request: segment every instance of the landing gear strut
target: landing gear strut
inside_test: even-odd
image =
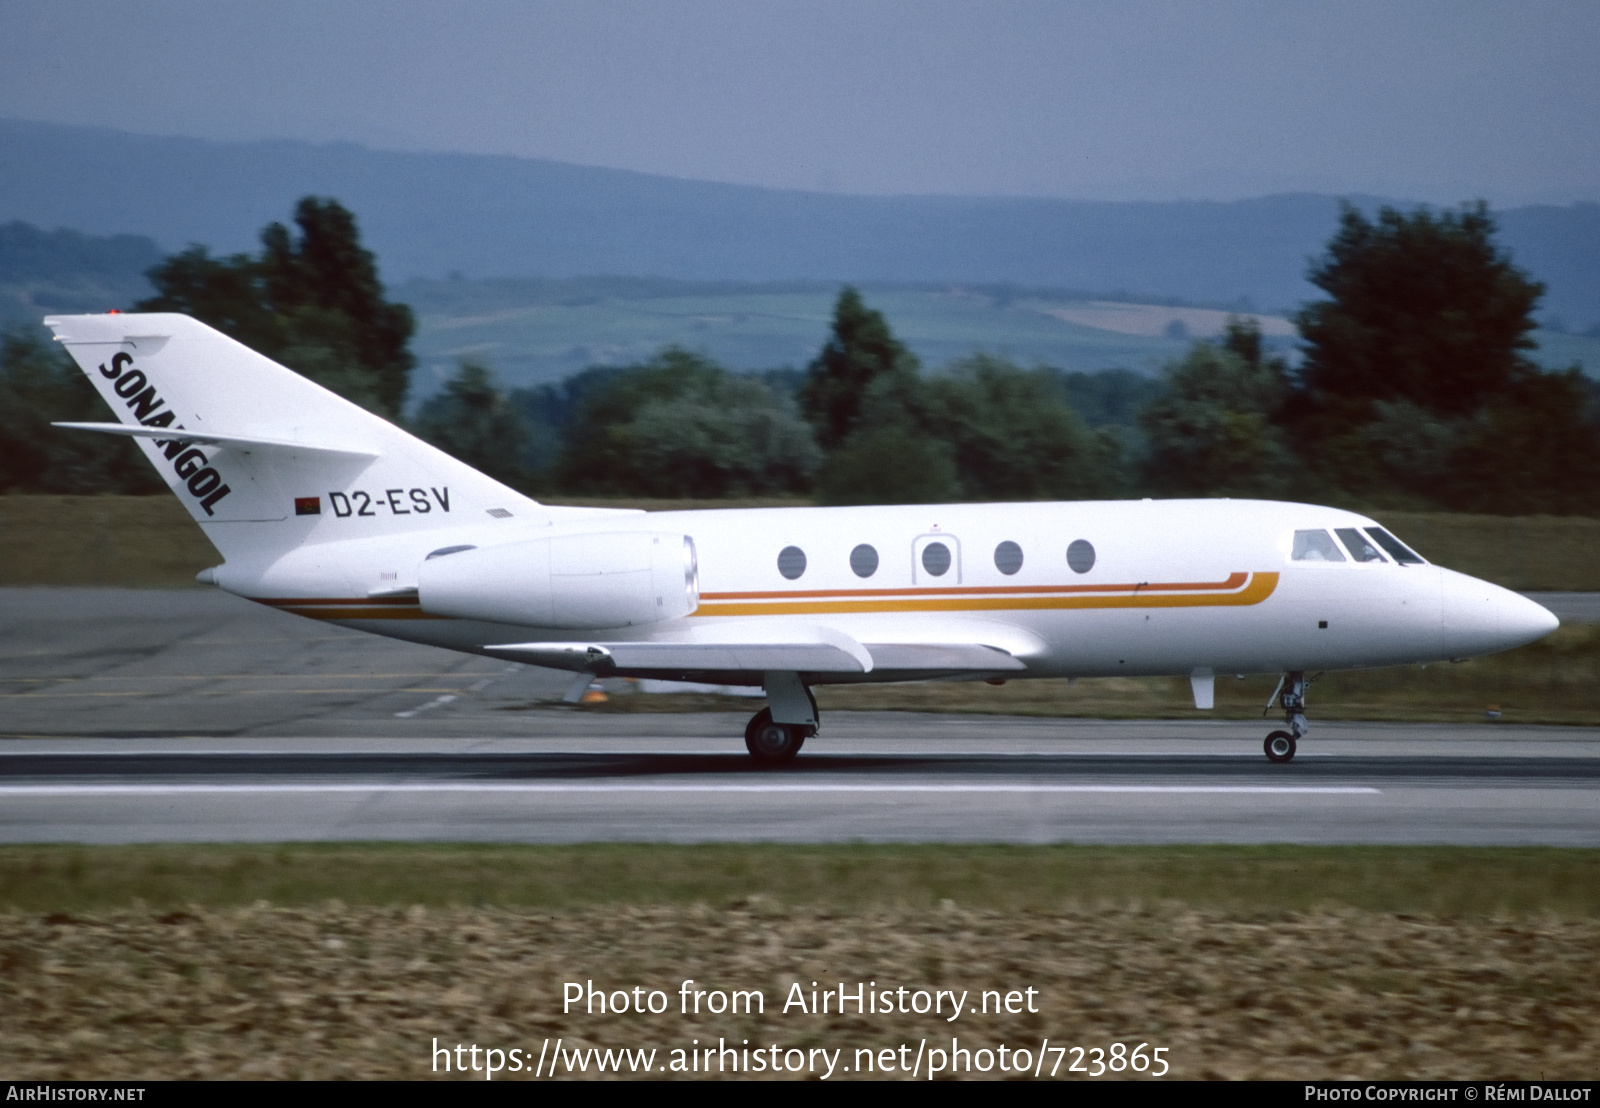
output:
[[[1291,762],[1296,752],[1297,740],[1307,732],[1308,728],[1305,713],[1305,694],[1309,684],[1303,671],[1290,671],[1280,684],[1281,692],[1279,700],[1284,712],[1288,730],[1275,730],[1267,736],[1264,743],[1264,751],[1269,761],[1280,764]]]

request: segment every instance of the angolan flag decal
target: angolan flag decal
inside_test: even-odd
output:
[[[313,515],[320,515],[320,497],[295,497],[295,512],[296,516]]]

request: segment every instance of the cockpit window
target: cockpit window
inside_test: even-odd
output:
[[[1385,562],[1386,560],[1372,544],[1356,528],[1339,528],[1334,531],[1356,562]]]
[[[1426,564],[1422,558],[1409,549],[1391,534],[1381,527],[1370,527],[1365,530],[1372,538],[1400,564]]]
[[[1294,536],[1292,560],[1299,561],[1345,562],[1345,558],[1329,534],[1323,530],[1297,530]]]

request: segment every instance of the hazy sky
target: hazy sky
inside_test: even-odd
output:
[[[217,138],[347,139],[382,148],[511,154],[750,184],[873,193],[1015,194],[1116,199],[1229,198],[1302,188],[1450,202],[1482,195],[1497,204],[1600,198],[1600,11],[1597,0],[1262,0],[946,3],[938,0],[444,1],[0,0],[0,116]]]

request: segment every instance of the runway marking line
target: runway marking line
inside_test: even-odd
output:
[[[447,693],[413,709],[394,713],[395,718],[411,718],[419,714],[455,701],[458,697],[453,693]],[[419,691],[434,691],[432,690],[415,690]]]
[[[205,690],[192,691],[181,695],[196,697],[219,697],[261,695],[296,695],[396,693],[461,692],[460,688],[454,689],[422,688],[402,686],[390,689],[352,688]],[[122,690],[103,692],[81,692],[0,693],[0,699],[65,699],[88,698],[143,697],[168,695],[155,690]]]
[[[178,681],[223,680],[296,680],[319,679],[398,679],[439,678],[447,676],[475,676],[484,675],[492,677],[497,674],[470,670],[457,673],[441,671],[410,673],[363,673],[217,674],[184,675],[178,674],[127,675],[120,674],[33,678],[27,677],[0,677],[0,681],[16,681],[35,682],[54,681],[69,682],[171,680]]]
[[[963,785],[787,784],[563,784],[503,783],[287,784],[263,785],[201,784],[89,785],[0,785],[0,796],[83,796],[271,793],[333,794],[483,792],[529,793],[931,793],[1073,794],[1078,793],[1148,794],[1344,795],[1381,795],[1380,788],[1353,786],[1209,786],[1081,785]]]

